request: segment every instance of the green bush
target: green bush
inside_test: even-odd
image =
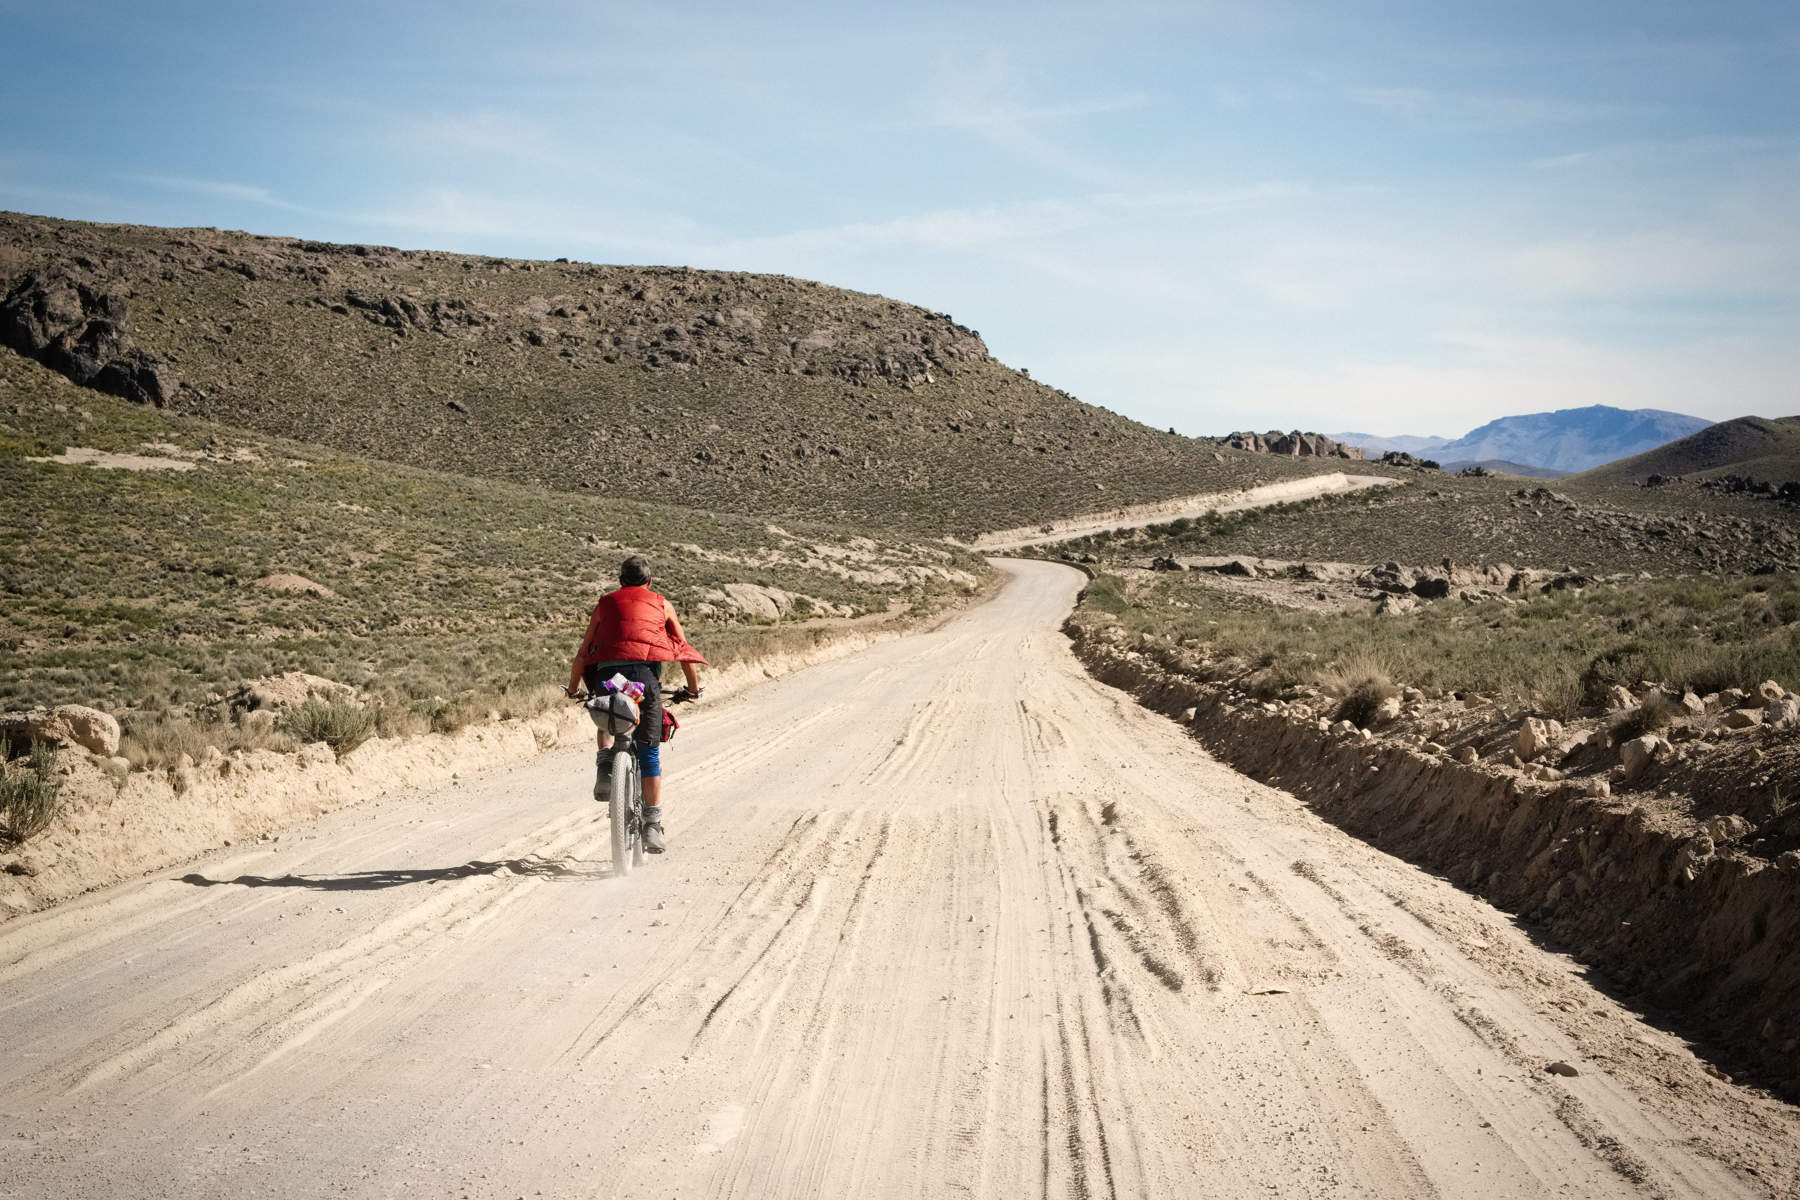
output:
[[[1085,590],[1082,601],[1085,606],[1115,615],[1122,614],[1128,606],[1121,581],[1118,576],[1102,574],[1094,577]]]
[[[9,844],[22,843],[46,829],[54,817],[58,806],[60,782],[55,773],[57,751],[51,744],[40,742],[19,762],[0,762],[0,841]],[[0,743],[0,759],[10,759],[10,744]]]
[[[349,752],[375,733],[378,719],[374,712],[350,701],[328,701],[314,697],[288,710],[281,719],[280,728],[303,743],[323,741],[339,755]]]

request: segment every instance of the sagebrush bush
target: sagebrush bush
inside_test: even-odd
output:
[[[1627,741],[1668,726],[1674,720],[1675,706],[1661,691],[1649,693],[1639,705],[1622,715],[1611,727],[1612,738],[1615,743]]]
[[[279,721],[279,727],[302,743],[324,742],[340,755],[347,753],[374,735],[377,727],[377,713],[354,702],[313,697],[287,710]]]
[[[56,774],[57,751],[51,743],[41,742],[33,745],[29,753],[17,761],[10,761],[11,745],[0,742],[0,843],[11,845],[21,843],[44,831],[54,818],[59,802],[60,780]]]
[[[1350,721],[1359,727],[1367,727],[1382,703],[1399,694],[1399,688],[1393,683],[1386,664],[1371,655],[1362,654],[1320,671],[1317,676],[1318,683],[1327,692],[1340,697],[1333,719]]]
[[[178,767],[184,755],[197,762],[211,746],[223,753],[264,749],[285,753],[296,748],[296,740],[275,722],[265,718],[259,719],[253,714],[243,721],[198,719],[184,715],[160,714],[151,718],[127,717],[118,752],[136,769],[157,770]]]
[[[1370,676],[1359,681],[1341,700],[1334,714],[1334,719],[1347,720],[1359,727],[1368,727],[1382,703],[1398,694],[1398,688],[1384,676]]]

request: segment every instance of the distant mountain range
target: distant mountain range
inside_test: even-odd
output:
[[[1372,458],[1391,449],[1435,459],[1443,464],[1499,461],[1563,473],[1573,473],[1646,452],[1709,427],[1711,422],[1684,414],[1652,409],[1627,410],[1595,404],[1587,407],[1500,418],[1487,423],[1456,439],[1407,435],[1386,437],[1350,431],[1331,435],[1342,442],[1362,447]]]

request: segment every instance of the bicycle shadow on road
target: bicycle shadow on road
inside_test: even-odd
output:
[[[548,859],[537,856],[494,861],[474,860],[460,865],[440,868],[397,868],[332,874],[267,876],[243,875],[230,879],[216,879],[197,873],[181,876],[178,881],[197,887],[227,886],[304,888],[328,891],[376,890],[421,883],[434,883],[478,876],[503,874],[566,881],[596,880],[614,877],[611,865],[566,859]]]

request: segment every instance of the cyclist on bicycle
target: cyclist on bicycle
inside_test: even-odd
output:
[[[663,729],[663,700],[660,682],[660,664],[674,661],[681,665],[687,685],[670,699],[680,701],[702,695],[697,668],[707,662],[687,640],[670,601],[649,587],[652,577],[649,563],[641,556],[631,556],[620,567],[618,590],[604,594],[596,605],[572,666],[568,693],[574,696],[584,684],[589,694],[599,694],[604,682],[617,674],[644,687],[640,721],[635,732],[635,751],[641,767],[644,808],[644,848],[656,854],[665,851],[665,840],[662,825],[660,747]],[[610,733],[599,730],[597,764],[602,775],[610,774],[614,754],[619,747]]]

